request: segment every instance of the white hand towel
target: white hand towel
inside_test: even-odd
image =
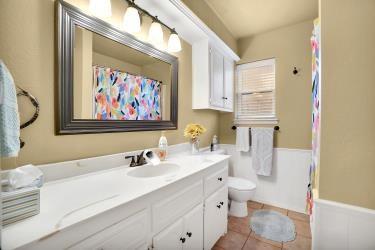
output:
[[[239,151],[248,152],[250,148],[250,144],[249,135],[250,137],[249,131],[249,127],[237,127],[236,132],[236,151]]]
[[[252,165],[257,174],[257,175],[270,176],[272,169],[273,147],[273,140],[274,128],[251,128],[252,146]]]

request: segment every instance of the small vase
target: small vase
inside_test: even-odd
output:
[[[199,152],[199,138],[194,138],[196,139],[191,139],[192,154],[195,155],[193,154],[198,154]]]

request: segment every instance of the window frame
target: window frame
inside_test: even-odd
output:
[[[276,112],[277,105],[276,98],[276,58],[269,58],[267,59],[263,59],[255,61],[247,62],[236,66],[235,83],[235,108],[234,121],[235,125],[247,125],[258,124],[273,125],[278,124],[278,120]],[[238,119],[238,110],[239,103],[238,99],[239,93],[238,91],[239,87],[239,72],[244,69],[257,67],[262,66],[269,65],[273,64],[274,68],[274,72],[275,76],[273,92],[274,94],[274,114],[269,116],[255,116],[248,119]]]

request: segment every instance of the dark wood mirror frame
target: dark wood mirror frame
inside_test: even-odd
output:
[[[58,113],[57,134],[74,134],[97,133],[140,131],[167,130],[177,129],[178,109],[178,59],[174,56],[159,50],[147,43],[141,41],[132,35],[123,31],[119,30],[113,26],[95,17],[91,16],[85,14],[75,7],[62,1],[57,1],[58,23],[58,72],[58,103],[57,105]],[[74,119],[73,106],[73,59],[74,37],[74,30],[75,24],[79,26],[144,53],[161,60],[171,65],[171,87],[170,120],[153,121],[141,120],[131,120],[127,121],[113,120],[104,120]]]

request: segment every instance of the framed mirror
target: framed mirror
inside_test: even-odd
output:
[[[159,50],[147,43],[140,41],[132,35],[120,30],[97,18],[85,14],[75,7],[59,0],[58,5],[58,68],[59,72],[58,103],[58,119],[57,134],[66,134],[95,133],[177,129],[178,97],[178,59],[174,56]]]

